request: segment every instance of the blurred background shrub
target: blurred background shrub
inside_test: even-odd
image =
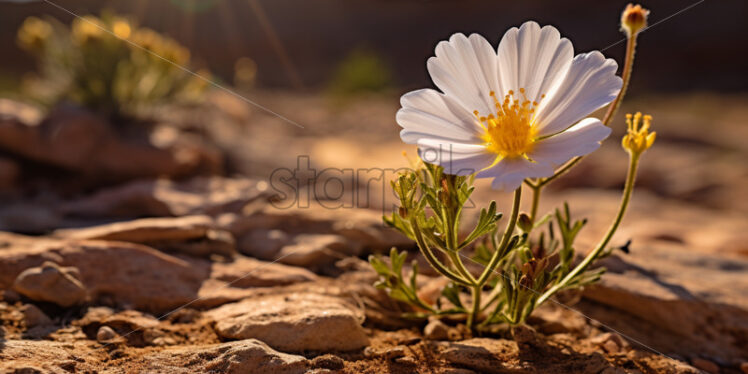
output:
[[[366,93],[379,92],[393,87],[392,73],[384,58],[372,50],[364,48],[357,48],[348,54],[338,65],[334,71],[328,87],[328,90],[333,97],[339,99],[343,99],[351,95]]]
[[[206,82],[179,66],[190,66],[190,52],[174,40],[148,28],[140,27],[129,19],[104,12],[100,17],[90,15],[74,20],[69,27],[52,18],[28,17],[18,30],[18,42],[21,47],[34,55],[38,64],[39,72],[26,77],[22,83],[22,91],[30,99],[46,106],[52,106],[65,101],[76,103],[108,118],[116,124],[133,120],[148,118],[159,104],[167,102],[188,102],[200,99],[207,87]],[[208,72],[198,72],[205,77]]]

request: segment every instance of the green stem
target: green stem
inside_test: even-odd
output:
[[[464,277],[467,281],[473,285],[477,285],[476,280],[473,276],[467,269],[462,261],[458,252],[449,252],[448,254],[450,259],[454,265],[458,273]]]
[[[539,204],[540,197],[542,189],[542,186],[534,186],[536,187],[532,187],[533,191],[532,203],[531,207],[530,216],[530,221],[534,224],[537,217],[537,213]]]
[[[612,224],[603,238],[594,250],[589,253],[582,262],[578,265],[557,284],[543,294],[536,302],[536,306],[540,305],[551,296],[568,285],[574,278],[586,270],[589,265],[595,260],[606,247],[621,223],[631,198],[635,182],[639,159],[640,154],[631,154],[630,161],[622,199],[618,212]]]
[[[436,256],[435,256],[430,247],[425,241],[415,218],[411,219],[411,224],[417,244],[421,250],[422,253],[431,266],[436,270],[454,282],[468,286],[472,286],[472,284],[466,280],[455,274],[440,262]]]
[[[602,121],[605,126],[609,126],[627,91],[632,73],[637,41],[637,34],[635,33],[630,37],[628,38],[626,51],[624,68],[622,74],[622,81],[623,81],[621,89],[614,101],[609,106],[605,116]]]
[[[477,285],[471,288],[472,294],[472,310],[468,317],[467,322],[467,326],[470,330],[472,327],[474,322],[477,321],[479,314],[481,310],[481,301],[482,285]]]
[[[458,239],[458,233],[459,229],[457,223],[458,211],[454,210],[449,207],[442,207],[442,215],[444,219],[446,238],[447,253],[450,260],[457,271],[465,280],[474,285],[476,281],[472,274],[468,270],[460,258],[458,251],[459,246]],[[450,184],[450,189],[454,189],[453,184]]]
[[[431,313],[437,313],[438,311],[421,299],[416,293],[412,293],[410,296],[410,300],[419,307],[430,312]]]
[[[488,279],[501,259],[501,255],[502,255],[514,232],[519,213],[519,209],[521,198],[522,185],[515,190],[512,210],[510,219],[506,227],[499,247],[496,247],[489,262],[481,275],[477,280],[477,284],[482,286]]]

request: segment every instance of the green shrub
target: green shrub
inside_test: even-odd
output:
[[[90,15],[74,20],[69,27],[53,19],[44,20],[34,17],[27,18],[18,31],[18,41],[21,47],[34,54],[39,62],[39,73],[24,81],[24,92],[34,100],[46,105],[54,105],[62,101],[71,101],[110,118],[116,122],[145,116],[160,103],[178,101],[192,101],[200,98],[208,84],[179,66],[189,66],[190,54],[188,50],[172,39],[147,28],[139,27],[128,19],[110,14],[105,14],[100,17]]]

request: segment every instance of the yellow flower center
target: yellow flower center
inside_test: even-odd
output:
[[[474,113],[486,131],[482,138],[488,150],[504,158],[510,158],[523,157],[533,149],[537,132],[534,122],[535,110],[540,103],[527,100],[524,88],[520,88],[519,91],[522,97],[522,101],[514,98],[514,93],[511,89],[501,102],[497,99],[495,92],[491,91],[490,95],[495,102],[496,113],[491,113],[486,116],[481,116],[477,109]]]

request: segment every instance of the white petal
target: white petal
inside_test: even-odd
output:
[[[478,173],[476,178],[494,178],[491,185],[495,189],[509,191],[517,188],[525,178],[534,178],[547,177],[553,175],[554,169],[552,165],[540,162],[532,162],[522,158],[512,158],[510,159],[504,159],[500,161],[495,165]]]
[[[600,142],[609,136],[611,132],[610,128],[603,125],[601,121],[595,118],[586,118],[570,128],[557,135],[541,140],[535,145],[533,150],[528,156],[535,161],[539,163],[551,164],[555,166],[561,165],[573,157],[586,155],[599,148]]]
[[[469,133],[479,134],[483,131],[474,114],[468,111],[453,99],[432,89],[422,89],[407,93],[401,97],[401,106],[405,109],[410,109],[422,112],[441,119],[465,130]],[[404,128],[409,129],[409,122],[407,123],[398,123]]]
[[[496,159],[497,155],[487,151],[484,146],[475,144],[451,143],[446,143],[438,139],[428,139],[424,138],[417,143],[419,147],[419,156],[426,162],[442,166],[447,174],[468,175],[472,174],[490,165]]]
[[[450,142],[462,142],[475,143],[480,142],[480,128],[473,114],[469,113],[460,105],[450,98],[432,89],[423,89],[410,92],[402,96],[401,101],[402,108],[397,112],[396,121],[403,129],[400,134],[402,141],[411,144],[416,144],[420,138],[435,138]]]
[[[498,54],[501,89],[497,94],[504,95],[510,90],[518,92],[520,88],[524,88],[527,99],[531,101],[539,101],[541,94],[547,94],[554,86],[560,83],[571,64],[573,57],[573,48],[571,42],[565,38],[560,38],[560,34],[557,29],[551,26],[545,26],[541,29],[537,23],[531,21],[523,24],[519,29],[513,28],[507,31],[501,41],[498,48]]]
[[[416,144],[420,138],[425,137],[437,138],[451,142],[458,142],[477,143],[480,141],[476,134],[467,130],[460,126],[441,117],[425,112],[407,108],[402,108],[397,112],[396,119],[398,124],[404,128],[400,133],[401,138],[405,143],[412,144]]]
[[[614,100],[620,90],[622,83],[621,78],[615,75],[617,68],[617,63],[612,59],[606,59],[598,50],[588,53],[579,55],[575,57],[562,82],[549,92],[538,108],[535,121],[538,125],[539,135],[545,136],[557,133],[567,128],[589,114]]]
[[[477,34],[471,35],[469,39],[464,34],[458,33],[453,35],[449,40],[440,42],[435,49],[435,57],[431,57],[427,62],[427,68],[434,84],[446,94],[459,102],[470,112],[477,110],[482,113],[492,113],[494,108],[493,100],[489,95],[490,91],[498,89],[496,61],[496,55],[490,44],[481,36]]]
[[[525,179],[517,176],[507,176],[503,177],[497,177],[492,180],[491,185],[493,189],[501,191],[511,191],[515,190],[520,187],[524,180]]]

